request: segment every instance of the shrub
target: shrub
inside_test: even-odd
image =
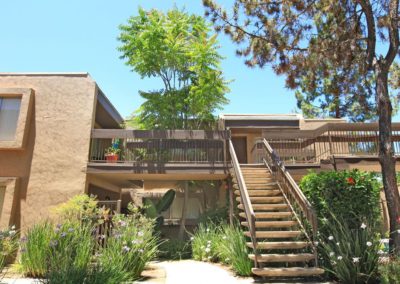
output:
[[[219,258],[217,249],[221,240],[220,238],[221,236],[217,226],[211,222],[207,225],[203,223],[200,223],[192,238],[192,253],[193,259],[203,261],[217,261]]]
[[[174,260],[187,259],[191,257],[191,248],[190,243],[181,240],[175,239],[166,239],[160,243],[159,248],[160,254],[159,252],[159,257],[165,259],[172,259]]]
[[[50,248],[49,244],[54,234],[53,230],[53,226],[50,222],[46,221],[34,225],[33,227],[28,230],[25,236],[21,238],[21,250],[20,259],[21,269],[23,273],[27,276],[32,277],[36,277],[41,278],[45,276],[47,272],[47,259],[50,253]]]
[[[341,283],[377,283],[378,277],[378,265],[379,255],[383,253],[380,249],[381,247],[379,235],[375,232],[373,224],[360,223],[356,226],[352,227],[343,219],[330,214],[326,225],[330,228],[329,231],[322,235],[319,244],[319,249],[320,257],[322,257],[321,262],[325,270],[335,277]]]
[[[3,269],[12,256],[13,257],[16,252],[18,248],[18,236],[14,226],[11,227],[3,230],[0,230],[0,273],[1,273]],[[0,281],[2,277],[2,274],[0,274]]]
[[[59,205],[53,210],[58,217],[60,218],[61,222],[66,221],[70,221],[81,220],[85,222],[95,222],[100,214],[100,210],[97,206],[97,199],[93,196],[89,196],[85,194],[81,194],[73,197],[66,202]]]
[[[377,224],[380,217],[380,185],[375,174],[356,170],[350,171],[336,171],[316,173],[311,173],[302,178],[300,186],[305,195],[315,209],[319,220],[319,229],[323,232],[329,229],[327,217],[331,213],[344,221],[350,227],[356,227],[362,222],[367,222],[373,224]]]
[[[140,215],[133,215],[127,216],[120,215],[113,217],[116,221],[113,230],[113,235],[107,239],[106,246],[98,252],[98,270],[105,273],[110,273],[110,271],[118,271],[122,279],[121,281],[136,280],[140,278],[140,274],[144,270],[146,263],[154,259],[157,254],[158,239],[153,234],[154,221],[146,218]]]
[[[228,208],[226,207],[220,207],[207,211],[200,215],[199,219],[199,223],[203,223],[206,224],[211,222],[217,224],[223,224],[227,222],[228,218]]]
[[[400,283],[400,259],[398,258],[381,264],[380,263],[379,270],[381,277],[380,279],[382,284],[385,284]]]
[[[46,279],[45,283],[68,283],[72,284],[77,283],[83,283],[90,273],[90,265],[92,254],[94,247],[94,240],[91,227],[76,220],[74,221],[68,221],[62,224],[57,225],[53,232],[52,237],[48,245],[50,247],[49,254],[47,257],[47,265],[48,269],[46,275]]]
[[[236,226],[231,226],[224,224],[220,230],[221,234],[221,240],[217,248],[218,254],[220,259],[227,264],[232,266],[232,269],[239,275],[244,276],[248,276],[252,274],[251,269],[253,265],[251,260],[248,258],[249,251],[246,245],[246,239],[240,227]]]
[[[192,238],[192,252],[194,260],[222,262],[228,265],[232,266],[232,268],[238,275],[245,276],[251,275],[252,262],[248,257],[249,250],[246,245],[246,239],[240,227],[223,224],[216,225],[215,223],[209,223],[208,225],[201,223]]]

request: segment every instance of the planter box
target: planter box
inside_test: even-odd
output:
[[[119,159],[119,155],[117,154],[105,154],[106,162],[109,163],[117,163],[118,159]]]

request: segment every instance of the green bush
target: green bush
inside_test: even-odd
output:
[[[15,229],[15,225],[11,227],[3,230],[0,230],[0,281],[2,278],[2,271],[5,266],[10,259],[10,258],[14,257],[16,252],[18,248],[18,235]]]
[[[86,194],[80,194],[73,197],[66,202],[59,205],[52,210],[61,221],[59,222],[80,220],[88,223],[92,223],[97,221],[99,214],[100,216],[101,210],[97,206],[97,199],[93,196],[89,196]]]
[[[116,220],[113,231],[113,235],[108,239],[105,247],[99,251],[98,256],[100,271],[109,273],[111,271],[118,271],[123,281],[130,281],[139,279],[142,271],[144,270],[146,263],[155,258],[158,252],[158,238],[153,233],[154,221],[143,216],[139,215],[134,215],[126,216],[120,215],[113,218]]]
[[[237,226],[232,226],[225,224],[216,224],[210,222],[208,225],[201,223],[192,238],[192,255],[195,260],[221,262],[231,266],[232,268],[238,275],[245,276],[251,275],[252,262],[248,257],[249,250],[246,245],[246,238],[245,238],[242,230]]]
[[[246,239],[240,227],[236,226],[230,226],[225,224],[221,227],[220,232],[222,236],[217,249],[220,259],[225,263],[232,266],[233,270],[239,275],[244,276],[248,276],[252,274],[251,269],[253,265],[252,261],[248,258],[249,250],[246,244]]]
[[[199,219],[199,223],[203,223],[206,224],[211,222],[214,223],[219,224],[223,224],[227,222],[228,218],[228,208],[226,207],[220,207],[210,210],[209,210],[200,215]]]
[[[175,239],[166,239],[161,242],[159,246],[159,252],[160,250],[159,256],[161,259],[176,260],[187,259],[191,258],[191,248],[190,243],[181,240]]]
[[[54,284],[59,283],[71,284],[78,283],[84,283],[90,273],[90,267],[93,249],[94,249],[94,239],[92,235],[92,228],[86,224],[75,221],[68,221],[62,224],[57,225],[53,232],[52,237],[48,245],[50,248],[49,254],[47,257],[47,270],[45,283],[50,283]]]
[[[341,219],[351,227],[355,227],[362,222],[367,222],[373,224],[377,224],[380,217],[380,184],[376,178],[376,174],[355,170],[350,171],[335,171],[316,173],[311,173],[305,176],[300,183],[300,187],[315,209],[319,220],[319,230],[323,232],[330,228],[327,224],[327,217],[331,213]]]
[[[28,230],[25,236],[21,238],[21,244],[20,263],[22,272],[27,276],[31,277],[35,277],[42,278],[46,275],[48,267],[47,266],[47,260],[50,253],[51,248],[49,245],[54,233],[53,224],[47,221],[38,223]]]
[[[374,228],[373,224],[360,223],[355,226],[347,224],[345,220],[330,214],[326,224],[330,229],[319,239],[318,249],[321,259],[321,263],[325,270],[341,283],[357,284],[360,283],[378,283],[378,263],[381,250],[380,238]]]
[[[221,234],[218,228],[214,223],[210,222],[208,225],[204,223],[200,223],[192,238],[192,253],[193,259],[201,261],[210,261],[215,262],[219,260],[219,255],[218,248],[220,240]]]
[[[400,259],[399,258],[395,259],[394,259],[387,262],[381,263],[379,267],[379,271],[381,276],[381,283],[384,284],[400,283]]]

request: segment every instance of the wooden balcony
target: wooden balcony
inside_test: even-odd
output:
[[[228,131],[209,131],[195,130],[191,131],[181,130],[167,130],[165,131],[157,130],[148,131],[140,130],[96,129],[93,129],[92,134],[89,160],[87,171],[89,173],[150,174],[206,174],[224,175],[228,174],[226,154],[226,142],[230,135]],[[117,160],[113,162],[107,161],[106,154],[106,149],[113,145],[120,150],[119,156]]]
[[[304,164],[305,166],[313,164],[319,164],[321,161],[338,158],[352,163],[356,160],[377,160],[379,149],[379,132],[377,123],[327,123],[321,127],[313,130],[304,130],[279,132],[272,132],[264,133],[263,137],[267,140],[270,145],[275,152],[286,165],[295,165]],[[396,158],[400,155],[400,123],[393,123],[392,128],[392,144]],[[252,151],[255,161],[262,161],[263,156],[262,151],[261,142],[255,145]]]

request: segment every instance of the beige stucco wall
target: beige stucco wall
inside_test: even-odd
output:
[[[22,150],[0,150],[0,177],[20,177],[20,184],[18,189],[19,197],[19,203],[14,211],[16,225],[24,229],[38,220],[49,217],[49,208],[66,200],[73,195],[84,192],[86,179],[85,170],[88,156],[96,92],[96,83],[88,76],[81,75],[33,76],[12,76],[0,75],[0,88],[30,88],[34,90],[34,96],[26,131],[29,131],[26,147]]]

